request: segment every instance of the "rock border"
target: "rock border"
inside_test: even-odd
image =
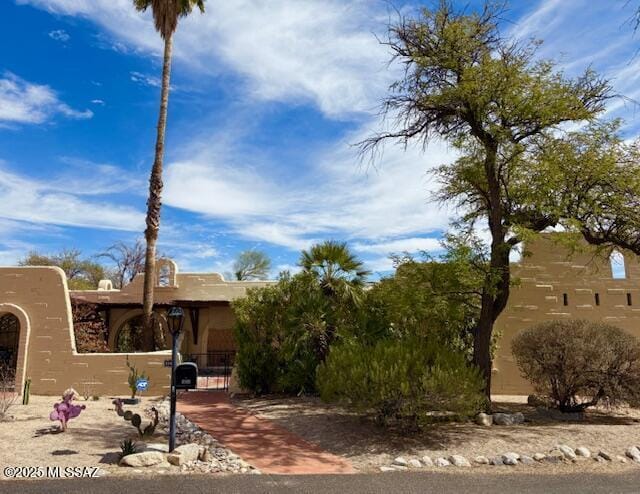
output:
[[[604,463],[609,463],[613,462],[624,463],[632,462],[640,464],[640,446],[632,446],[626,449],[625,455],[614,455],[604,450],[600,450],[594,455],[586,446],[580,446],[575,449],[565,444],[556,444],[546,453],[537,452],[530,456],[513,452],[508,452],[491,457],[481,455],[474,458],[472,462],[463,456],[454,454],[447,456],[441,456],[434,459],[428,456],[417,458],[396,457],[390,465],[384,465],[379,467],[380,472],[388,472],[408,470],[415,470],[428,467],[434,467],[443,468],[450,467],[467,468],[473,466],[506,466],[529,465],[568,463],[576,463],[588,460]]]

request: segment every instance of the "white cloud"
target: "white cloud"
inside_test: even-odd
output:
[[[354,243],[353,248],[360,252],[382,254],[396,254],[406,252],[412,253],[424,251],[429,252],[437,251],[442,249],[441,240],[438,238],[433,238],[413,237],[383,242],[366,244],[364,243]]]
[[[131,81],[144,86],[155,87],[160,87],[161,83],[160,79],[156,77],[143,74],[139,72],[134,71],[130,73],[130,77]]]
[[[90,103],[97,105],[104,106],[105,104],[105,102],[103,100],[99,99],[94,99],[90,101],[92,102]]]
[[[138,231],[142,230],[144,217],[139,211],[127,206],[118,206],[106,202],[88,201],[84,199],[76,193],[71,192],[73,189],[64,184],[47,181],[41,182],[23,177],[9,171],[4,168],[0,168],[0,194],[3,199],[0,203],[0,218],[17,221],[24,221],[30,223],[85,227],[103,229]]]
[[[371,31],[383,31],[387,18],[384,2],[374,3],[363,0],[248,0],[235,0],[231,2],[208,2],[206,14],[195,13],[181,22],[176,35],[174,53],[175,59],[203,73],[215,74],[225,66],[234,70],[245,78],[254,97],[265,100],[313,102],[326,114],[337,117],[354,112],[372,110],[390,80],[386,64],[388,53],[377,41]],[[17,0],[21,4],[30,4],[53,13],[88,18],[107,30],[116,40],[107,44],[124,43],[136,50],[162,55],[162,42],[154,29],[149,15],[136,12],[130,0]]]
[[[447,227],[451,213],[430,201],[430,192],[437,188],[435,180],[427,174],[428,170],[452,159],[452,152],[443,143],[433,142],[425,151],[419,146],[411,146],[406,150],[400,146],[388,146],[377,170],[359,166],[356,150],[348,144],[364,137],[373,127],[366,126],[345,142],[337,144],[334,149],[314,158],[309,166],[294,166],[299,172],[296,178],[272,173],[275,167],[267,158],[259,157],[229,142],[231,153],[222,152],[216,142],[216,150],[202,150],[204,143],[217,140],[198,137],[199,146],[186,146],[189,160],[171,162],[166,167],[164,200],[167,205],[184,209],[226,222],[230,231],[246,239],[263,241],[297,250],[308,247],[313,242],[328,238],[346,238],[357,242],[365,249],[367,244],[381,243],[369,251],[378,253],[416,248],[433,248],[437,240],[412,238],[393,244],[389,239],[436,233]],[[201,149],[200,153],[192,153],[197,148]]]
[[[28,82],[11,73],[5,73],[3,78],[0,78],[0,123],[30,123],[34,124],[46,122],[57,114],[74,119],[87,119],[92,117],[93,113],[89,110],[79,111],[70,107],[59,99],[55,91],[46,85],[40,85]]]
[[[66,31],[62,29],[58,29],[58,30],[49,31],[48,36],[54,40],[64,43],[68,42],[71,38],[71,37]]]

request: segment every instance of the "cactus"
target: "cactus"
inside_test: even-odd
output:
[[[157,409],[154,407],[150,408],[154,415],[153,420],[144,429],[141,429],[142,421],[140,414],[134,413],[130,410],[125,411],[122,406],[123,402],[119,399],[115,399],[112,403],[115,405],[115,409],[118,416],[122,416],[124,420],[130,422],[138,431],[140,438],[150,437],[154,433],[159,421],[159,415]]]
[[[51,412],[50,416],[50,420],[54,421],[56,420],[60,421],[60,428],[62,432],[66,431],[68,421],[73,418],[79,416],[82,410],[86,409],[86,405],[73,405],[72,402],[76,397],[77,393],[73,388],[69,388],[62,394],[62,402],[54,404],[54,411]]]
[[[137,381],[140,379],[148,379],[148,375],[143,371],[139,371],[136,366],[130,363],[127,355],[126,361],[126,365],[129,370],[128,382],[129,388],[131,392],[131,399],[135,399],[137,392]]]
[[[29,403],[30,395],[30,391],[31,379],[29,378],[25,380],[23,394],[22,404],[24,405],[28,405]]]

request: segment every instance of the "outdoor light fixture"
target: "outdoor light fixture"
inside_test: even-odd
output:
[[[181,307],[173,306],[168,310],[167,315],[167,321],[169,330],[172,335],[178,335],[182,331],[184,320],[184,312]]]
[[[177,347],[180,334],[182,331],[184,320],[184,312],[181,307],[173,306],[167,311],[167,322],[169,330],[172,336],[172,356],[171,379],[170,414],[169,450],[171,452],[175,449],[176,429],[175,425],[176,405],[176,388],[175,375],[177,355]]]

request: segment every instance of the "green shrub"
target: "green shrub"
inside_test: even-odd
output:
[[[373,414],[377,421],[385,425],[396,423],[405,428],[417,428],[444,415],[433,412],[445,412],[445,416],[461,417],[473,415],[484,405],[483,382],[478,372],[469,366],[463,354],[450,350],[435,342],[417,338],[407,338],[392,340],[382,340],[372,346],[353,343],[347,343],[333,348],[326,362],[318,368],[317,383],[323,400],[340,403],[364,414]]]
[[[234,331],[238,348],[236,363],[241,386],[258,394],[271,393],[315,393],[315,379],[316,369],[330,342],[338,338],[335,328],[348,326],[342,320],[350,315],[350,311],[339,307],[323,293],[319,283],[311,277],[303,274],[293,276],[283,274],[276,285],[250,290],[245,298],[235,301],[232,306],[236,317]]]
[[[532,327],[519,334],[512,343],[512,350],[523,376],[532,383],[537,393],[548,398],[553,405],[564,412],[580,412],[606,398],[611,405],[621,401],[634,405],[640,403],[640,341],[633,336],[614,326],[581,320],[557,320],[543,323]]]

